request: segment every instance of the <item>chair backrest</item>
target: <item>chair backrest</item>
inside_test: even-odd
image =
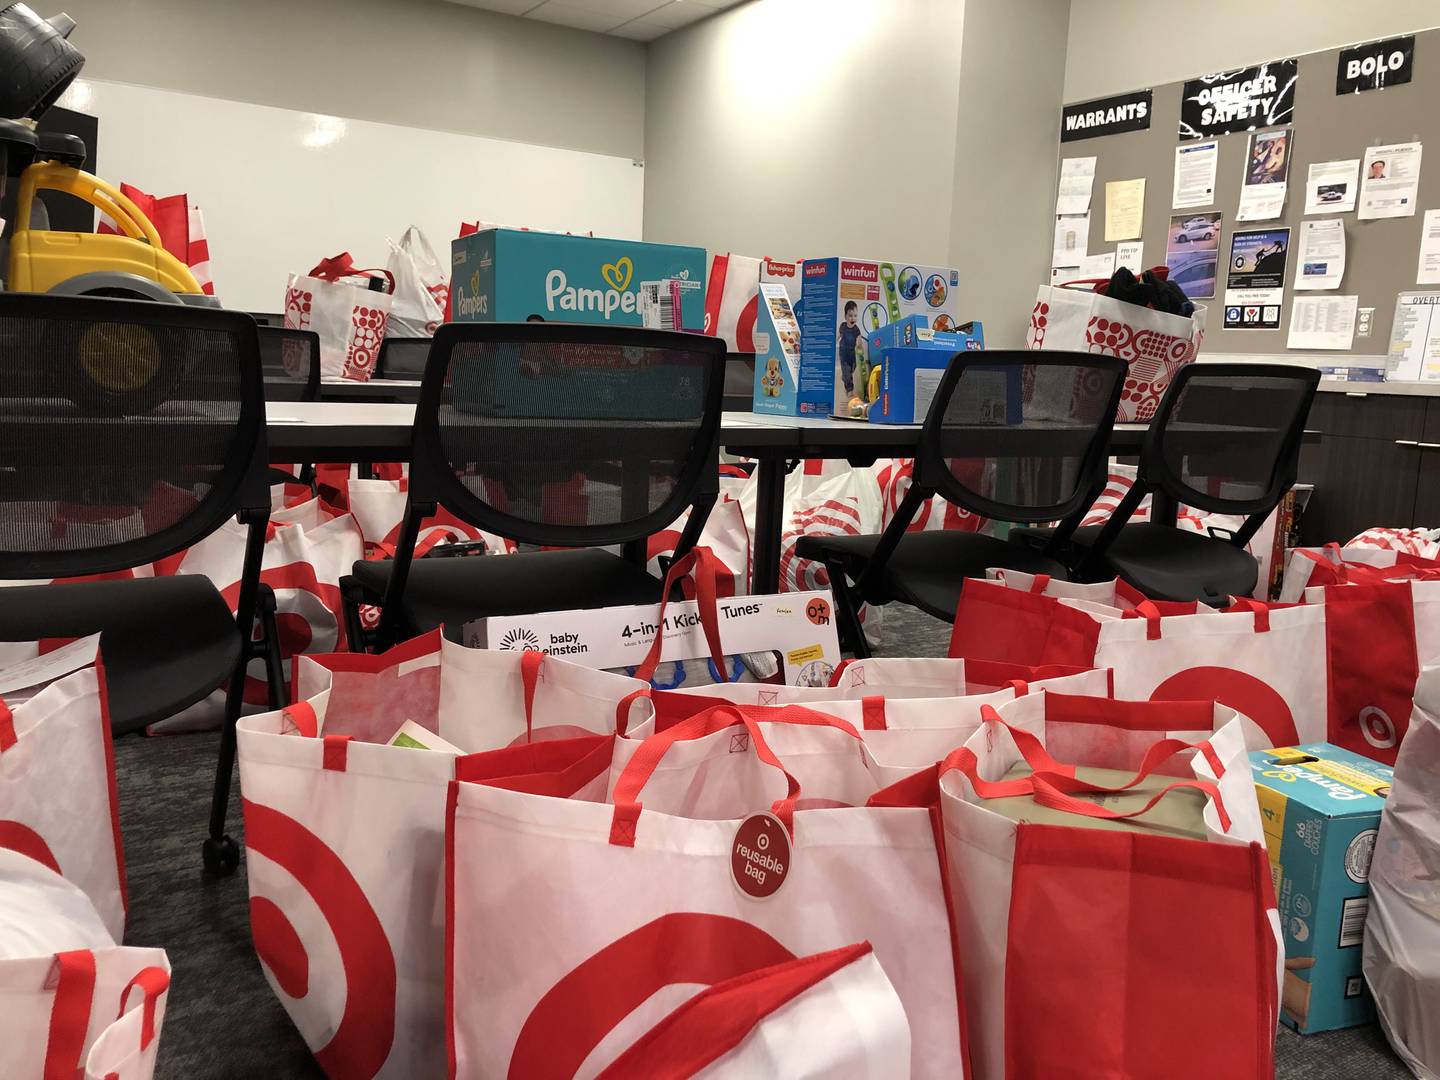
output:
[[[432,341],[429,337],[402,338],[398,337],[388,337],[383,340],[379,354],[376,369],[376,379],[393,379],[417,380],[423,377]]]
[[[285,325],[285,316],[283,312],[274,313],[258,312],[250,312],[251,315],[259,325],[263,326],[282,327]]]
[[[265,456],[264,403],[256,325],[247,313],[119,299],[0,293],[0,484],[0,579],[58,578],[114,571],[142,565],[192,545],[238,513],[262,522],[269,511]]]
[[[639,540],[665,528],[691,503],[718,490],[718,444],[725,354],[724,341],[693,334],[561,323],[454,323],[442,325],[434,338],[416,412],[410,479],[411,504],[437,503],[478,526],[525,543],[559,546],[594,546]]]
[[[313,401],[318,398],[321,374],[319,337],[316,332],[261,325],[257,327],[261,362],[266,399],[274,401]]]
[[[1127,367],[1119,358],[1097,354],[1050,351],[961,352],[951,360],[939,382],[924,423],[917,458],[918,484],[967,509],[1004,522],[1047,522],[1068,518],[1090,503],[1102,488],[1107,461],[1107,449]]]
[[[1281,364],[1201,362],[1185,366],[1176,374],[1153,417],[1142,452],[1137,483],[1150,490],[1161,489],[1177,500],[1209,512],[1242,515],[1268,514],[1295,482],[1305,423],[1321,376],[1315,368]]]

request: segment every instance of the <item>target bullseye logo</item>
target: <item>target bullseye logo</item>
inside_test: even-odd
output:
[[[1398,741],[1396,725],[1384,710],[1374,705],[1361,709],[1357,717],[1361,733],[1366,742],[1377,749],[1388,749],[1394,747]]]
[[[609,1032],[656,993],[668,986],[691,984],[708,986],[745,973],[795,959],[795,955],[763,930],[735,918],[703,913],[676,913],[657,918],[599,950],[558,981],[537,1003],[522,1027],[511,1056],[508,1075],[515,1080],[570,1080]]]
[[[313,1051],[317,1061],[329,1076],[375,1076],[389,1056],[394,1037],[397,978],[394,957],[385,931],[363,891],[338,855],[299,822],[279,811],[247,800],[243,803],[247,847],[288,873],[317,907],[334,940],[344,976],[343,1012],[328,1026],[334,1033],[325,1045]],[[261,895],[251,899],[252,934],[257,953],[283,993],[301,1000],[317,989],[311,982],[311,956],[298,930],[277,904]]]
[[[1234,709],[1259,727],[1272,746],[1291,746],[1300,741],[1293,714],[1285,700],[1278,692],[1257,677],[1234,669],[1219,667],[1196,667],[1179,672],[1160,683],[1150,695],[1150,701],[1213,700]]]

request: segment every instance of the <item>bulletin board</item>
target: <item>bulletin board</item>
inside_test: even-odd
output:
[[[1181,140],[1178,134],[1184,80],[1154,87],[1150,128],[1061,143],[1060,159],[1096,156],[1088,250],[1091,255],[1114,250],[1117,243],[1105,241],[1105,183],[1146,177],[1142,241],[1146,268],[1164,263],[1170,217],[1219,210],[1223,215],[1215,298],[1196,302],[1208,305],[1204,352],[1324,357],[1386,354],[1397,295],[1402,292],[1440,291],[1440,285],[1416,286],[1416,272],[1425,210],[1440,206],[1440,30],[1417,32],[1411,82],[1360,93],[1336,94],[1338,48],[1300,56],[1295,90],[1288,193],[1280,217],[1264,221],[1236,222],[1250,132],[1219,134],[1215,201],[1211,206],[1171,210],[1175,146],[1209,139]],[[1323,292],[1301,291],[1300,296],[1357,295],[1359,308],[1375,308],[1370,337],[1355,336],[1351,352],[1286,350],[1294,293],[1301,222],[1339,216],[1345,223],[1348,260],[1340,288]],[[1424,149],[1415,217],[1360,221],[1356,212],[1305,215],[1305,180],[1311,163],[1364,158],[1366,147],[1420,141]],[[1280,329],[1223,329],[1225,275],[1233,231],[1289,226],[1291,232]]]

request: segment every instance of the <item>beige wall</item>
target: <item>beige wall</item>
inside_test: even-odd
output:
[[[635,42],[491,13],[438,0],[66,0],[51,6],[65,9],[79,22],[72,39],[87,57],[86,73],[94,77],[280,107],[638,158],[644,157],[645,47]]]
[[[756,256],[795,257],[838,255],[899,258],[944,265],[949,257],[951,199],[963,0],[757,0],[654,42],[650,51],[646,111],[646,240],[694,243]]]
[[[964,270],[966,313],[984,320],[988,348],[1021,348],[1037,287],[1048,281],[1057,172],[1060,102],[1064,75],[1069,4],[1066,0],[968,0],[961,57],[949,250],[954,264]]]
[[[1200,5],[1167,0],[1072,0],[1064,97],[1069,103],[1279,58],[1440,26],[1440,4],[1433,0],[1212,0]],[[1161,9],[1174,8],[1173,17]]]

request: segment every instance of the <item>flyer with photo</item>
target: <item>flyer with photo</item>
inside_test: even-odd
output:
[[[1206,299],[1215,297],[1218,258],[1222,223],[1222,214],[1214,211],[1174,216],[1170,219],[1166,247],[1166,265],[1169,269],[1169,280],[1179,286],[1190,299]]]
[[[1293,129],[1266,130],[1252,133],[1243,179],[1237,219],[1242,221],[1251,220],[1269,220],[1279,217],[1284,205],[1288,184],[1288,174],[1292,149]]]
[[[1358,194],[1359,159],[1313,163],[1308,167],[1304,214],[1339,213],[1355,211]]]
[[[1225,295],[1224,327],[1228,329],[1279,329],[1290,237],[1290,228],[1236,231],[1232,236]]]
[[[1362,162],[1358,217],[1363,220],[1415,216],[1423,145],[1418,142],[1368,147]]]

